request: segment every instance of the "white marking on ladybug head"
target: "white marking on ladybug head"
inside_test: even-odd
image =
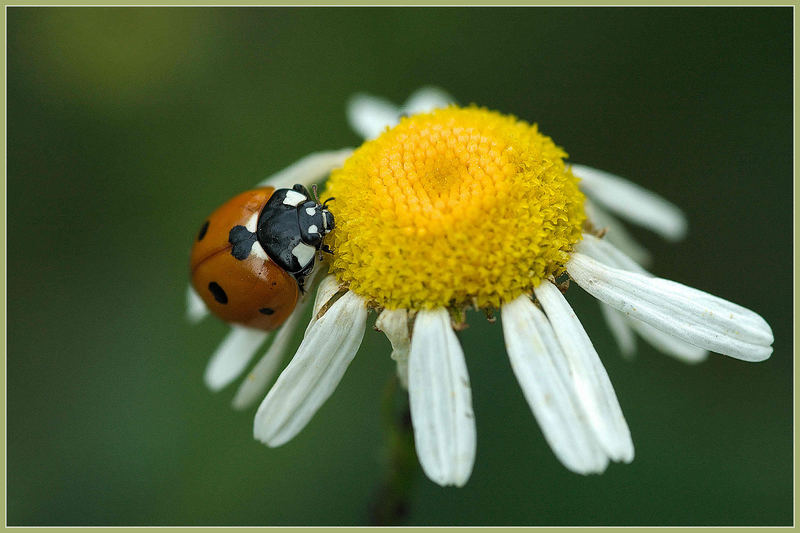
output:
[[[328,215],[327,211],[323,210],[322,213],[323,224],[323,228],[327,233],[328,227]]]
[[[306,208],[306,213],[310,216],[314,216],[316,212],[316,208],[314,207],[310,207]]]
[[[308,228],[308,233],[310,234],[314,233],[318,233],[318,227],[315,225],[310,225]]]
[[[295,207],[308,198],[304,195],[294,190],[288,190],[284,199],[283,204]]]
[[[250,218],[245,225],[246,229],[252,233],[256,233],[257,224],[257,220],[260,213],[256,212]]]
[[[255,257],[266,261],[270,261],[269,257],[259,242],[256,240],[253,244],[249,258],[255,256]]]
[[[316,250],[315,248],[304,243],[301,242],[296,245],[292,251],[292,255],[297,258],[299,265],[300,263],[301,268],[306,266],[314,260]]]

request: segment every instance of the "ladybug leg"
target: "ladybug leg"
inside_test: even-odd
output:
[[[333,255],[334,252],[332,248],[330,248],[327,244],[323,244],[320,248],[321,251],[329,254]]]

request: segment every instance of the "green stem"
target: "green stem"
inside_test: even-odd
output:
[[[382,413],[386,431],[386,443],[384,457],[386,468],[385,478],[374,494],[369,511],[370,525],[400,525],[408,515],[410,495],[414,484],[416,460],[407,391],[401,388],[397,377],[393,376],[386,385],[382,399]]]

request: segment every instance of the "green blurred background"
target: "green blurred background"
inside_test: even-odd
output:
[[[359,90],[401,101],[422,84],[442,85],[463,103],[475,102],[536,122],[578,161],[627,176],[686,208],[692,231],[686,241],[672,246],[645,231],[633,231],[655,253],[657,273],[736,301],[763,314],[775,330],[775,353],[765,363],[751,364],[716,355],[692,368],[643,345],[635,362],[622,360],[591,298],[575,287],[568,293],[608,370],[633,434],[637,457],[631,465],[611,465],[603,476],[577,477],[558,463],[541,436],[507,362],[499,324],[490,325],[475,314],[463,335],[478,427],[478,453],[473,475],[465,489],[441,489],[416,471],[407,524],[600,525],[661,524],[790,524],[792,519],[792,8],[687,9],[243,8],[8,8],[7,276],[7,520],[11,524],[366,524],[369,499],[383,477],[380,395],[394,371],[385,337],[371,330],[337,391],[300,435],[283,448],[269,449],[251,438],[253,411],[235,412],[229,406],[235,386],[213,395],[201,382],[206,360],[228,327],[212,319],[194,328],[183,322],[188,252],[199,224],[219,203],[311,151],[358,145],[344,118],[344,101]]]

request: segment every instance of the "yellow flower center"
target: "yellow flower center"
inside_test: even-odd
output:
[[[452,107],[403,119],[400,124],[361,146],[329,179],[326,194],[337,199],[329,205],[337,224],[329,240],[334,250],[331,270],[342,283],[377,307],[424,309],[439,307],[462,309],[467,306],[493,309],[532,289],[549,276],[560,274],[582,232],[584,198],[572,173],[564,164],[565,152],[537,130],[536,126],[486,109]]]

